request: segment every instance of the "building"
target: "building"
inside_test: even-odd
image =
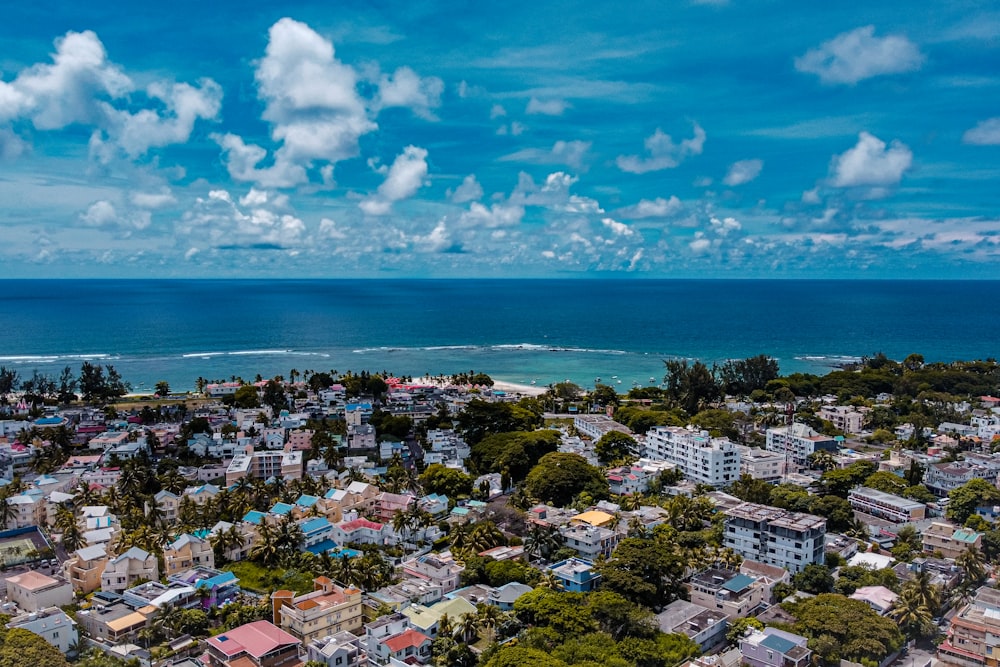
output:
[[[78,636],[76,624],[67,614],[57,607],[49,607],[36,613],[24,614],[16,617],[6,624],[7,629],[23,629],[40,636],[47,642],[64,654],[68,653],[71,647],[77,644]]]
[[[775,483],[780,482],[786,473],[791,471],[787,470],[785,454],[752,447],[737,445],[740,453],[740,474],[745,475],[768,482]]]
[[[520,596],[533,591],[532,587],[522,583],[516,582],[510,582],[492,590],[491,590],[487,598],[486,603],[497,607],[504,611],[512,611],[514,603]]]
[[[899,596],[891,590],[883,586],[866,586],[856,589],[854,593],[850,595],[851,599],[858,600],[864,602],[880,615],[884,616],[888,614]]]
[[[344,632],[360,632],[363,626],[362,619],[362,592],[355,587],[343,588],[326,577],[319,577],[314,580],[315,591],[296,597],[292,591],[282,590],[275,591],[271,595],[273,623],[307,643],[326,636]]]
[[[615,421],[606,415],[596,414],[584,414],[574,416],[574,426],[578,433],[593,440],[597,440],[607,433],[613,431],[617,431],[628,435],[632,435],[632,431],[624,425]]]
[[[600,575],[595,570],[591,562],[576,558],[572,558],[552,564],[548,568],[561,583],[564,590],[575,592],[589,592],[595,589],[600,579]]]
[[[213,607],[219,607],[235,598],[241,591],[238,579],[234,573],[228,571],[224,572],[208,568],[200,567],[176,574],[169,577],[169,581],[192,586],[195,590],[202,607],[207,610]]]
[[[718,488],[729,485],[738,479],[740,474],[740,453],[737,445],[725,438],[711,438],[707,431],[699,431],[676,427],[660,426],[652,428],[646,435],[644,456],[655,461],[666,461],[674,464],[684,473],[685,479],[697,484],[705,484]]]
[[[723,545],[735,551],[745,558],[785,568],[791,572],[797,573],[810,563],[821,563],[825,562],[824,543],[826,528],[826,519],[817,516],[751,503],[743,503],[726,511],[725,530],[723,538]]]
[[[769,627],[761,631],[755,630],[740,640],[740,651],[743,657],[742,663],[751,667],[806,667],[810,664],[812,652],[807,647],[807,638],[775,628]]]
[[[374,653],[369,649],[369,662],[377,665],[394,664],[425,664],[430,661],[432,639],[416,630],[409,628],[398,634],[391,636],[376,644]]]
[[[360,667],[367,662],[365,653],[362,649],[361,638],[347,632],[340,632],[333,635],[329,635],[311,641],[307,646],[307,660],[321,663],[329,667]]]
[[[280,667],[296,665],[302,662],[299,652],[301,644],[300,640],[267,621],[262,620],[249,623],[209,638],[205,642],[208,648],[206,655],[209,667]]]
[[[779,583],[791,583],[791,575],[785,568],[745,559],[740,563],[739,572],[754,578],[762,589],[763,601],[768,604],[775,603],[773,592],[775,585]]]
[[[615,531],[603,527],[574,522],[570,525],[561,527],[559,531],[563,538],[565,546],[575,550],[581,558],[592,561],[601,556],[609,559],[621,536]]]
[[[226,471],[226,485],[231,486],[244,477],[248,477],[265,480],[275,477],[280,477],[288,480],[301,479],[303,472],[303,451],[254,451],[252,446],[247,446],[243,451],[235,454]]]
[[[401,567],[404,576],[440,586],[442,594],[450,593],[458,587],[461,572],[464,571],[464,566],[457,563],[452,559],[444,557],[438,554],[427,554],[402,562]]]
[[[209,541],[189,534],[183,534],[163,550],[163,557],[166,576],[170,576],[197,567],[214,568],[215,564],[214,551]]]
[[[79,549],[70,556],[63,564],[63,570],[67,579],[76,590],[84,594],[92,593],[101,587],[101,577],[109,558],[104,545],[95,545]]]
[[[668,634],[678,633],[683,634],[698,644],[702,652],[708,652],[725,643],[728,626],[727,616],[722,611],[709,609],[685,600],[676,600],[670,604],[660,613],[655,616],[661,631]]]
[[[848,501],[855,510],[897,523],[906,523],[923,519],[926,513],[926,505],[917,501],[866,487],[857,487],[849,492]]]
[[[797,466],[807,466],[809,457],[817,451],[825,451],[836,452],[839,448],[837,442],[834,438],[820,434],[805,424],[799,423],[794,423],[790,425],[767,429],[766,434],[765,446],[766,450],[784,455],[789,462]]]
[[[938,645],[937,658],[944,663],[966,667],[996,667],[1000,651],[1000,591],[983,585],[976,593],[974,600],[963,608],[953,617],[945,640]]]
[[[954,489],[974,479],[983,479],[995,485],[1000,469],[1000,460],[995,460],[989,457],[977,456],[971,453],[967,453],[964,460],[944,463],[934,463],[926,467],[923,483],[931,492],[940,497],[945,497]]]
[[[89,638],[117,644],[136,638],[139,631],[147,626],[149,619],[145,614],[133,609],[122,602],[118,602],[110,605],[95,605],[90,608],[78,611],[76,615],[77,623]],[[152,613],[158,611],[154,609]]]
[[[36,571],[28,571],[21,574],[6,578],[6,592],[8,600],[25,612],[35,612],[52,606],[59,607],[71,604],[73,600],[73,588],[67,581],[51,577]]]
[[[842,406],[824,406],[817,412],[817,416],[821,419],[831,422],[835,428],[846,433],[859,434],[863,429],[864,423],[871,408],[864,407]]]
[[[159,579],[159,570],[157,560],[155,556],[137,547],[132,547],[122,554],[108,561],[101,576],[101,589],[121,593],[134,585],[136,581],[141,580],[154,581]]]
[[[765,602],[765,587],[757,582],[754,577],[728,570],[716,568],[710,568],[693,576],[686,585],[691,602],[707,609],[721,610],[730,620],[748,616]]]
[[[476,606],[468,600],[460,596],[442,600],[428,607],[418,604],[412,604],[402,609],[402,613],[408,618],[410,627],[434,640],[438,634],[440,621],[445,615],[450,619],[458,619],[467,614],[476,614],[477,610]]]
[[[923,550],[929,553],[940,552],[943,558],[955,559],[963,552],[972,546],[981,550],[984,534],[969,530],[949,523],[935,521],[923,532]]]

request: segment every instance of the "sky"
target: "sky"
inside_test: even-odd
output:
[[[809,3],[772,0],[704,0],[615,3],[545,2],[196,2],[15,3],[5,7],[0,36],[0,277],[61,277],[693,277],[1000,278],[1000,13],[995,2]]]

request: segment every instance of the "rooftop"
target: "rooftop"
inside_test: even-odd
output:
[[[244,652],[259,658],[273,651],[280,646],[290,644],[299,644],[300,640],[267,621],[262,620],[243,625],[206,640],[208,644],[228,656],[232,656]]]

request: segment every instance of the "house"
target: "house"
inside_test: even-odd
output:
[[[162,490],[153,497],[161,513],[163,520],[170,525],[177,521],[180,504],[180,496],[166,490]]]
[[[462,597],[455,597],[438,602],[428,607],[418,604],[412,604],[401,611],[408,618],[409,626],[432,639],[437,637],[441,618],[446,616],[450,619],[457,619],[466,614],[475,614],[477,610],[474,604]]]
[[[751,667],[807,667],[810,663],[812,651],[807,648],[807,638],[769,626],[762,631],[754,630],[740,640],[740,651],[743,657],[742,663]]]
[[[279,667],[292,666],[301,663],[300,649],[302,641],[264,619],[246,624],[204,640],[208,648],[206,653],[207,663],[210,667]]]
[[[854,593],[850,595],[850,598],[864,602],[880,615],[884,616],[888,614],[896,600],[899,596],[889,589],[883,586],[865,586],[857,589]]]
[[[73,600],[73,588],[67,581],[54,578],[38,572],[30,571],[7,578],[6,583],[6,593],[9,601],[15,603],[19,609],[28,612],[35,612],[50,607],[59,607],[71,604]]]
[[[989,666],[996,664],[997,639],[1000,635],[1000,591],[986,585],[977,590],[972,602],[959,610],[952,618],[945,640],[938,645],[937,657],[942,662],[963,667]]]
[[[397,494],[386,492],[381,492],[376,496],[375,503],[375,508],[378,519],[384,522],[390,522],[396,513],[408,510],[416,501],[415,496],[408,494]]]
[[[510,582],[492,590],[487,597],[487,604],[493,605],[504,611],[511,611],[515,602],[520,596],[533,590],[532,587],[522,583],[514,582]]]
[[[791,575],[785,568],[749,560],[743,560],[740,565],[739,572],[755,578],[762,589],[763,601],[768,604],[774,603],[773,594],[774,586],[779,583],[790,583]]]
[[[360,632],[362,628],[362,592],[354,587],[343,588],[326,577],[319,577],[314,580],[315,591],[296,597],[292,591],[280,590],[273,592],[271,596],[273,623],[307,643],[325,636],[342,632]]]
[[[363,544],[384,545],[390,528],[382,524],[365,519],[356,519],[348,521],[343,521],[332,525],[329,538],[339,545],[345,545],[351,543]]]
[[[214,568],[215,561],[213,548],[209,541],[189,534],[183,534],[172,543],[163,549],[165,576],[170,576],[189,569],[199,567]]]
[[[307,646],[307,661],[319,662],[329,667],[360,667],[367,662],[361,646],[361,638],[347,632],[341,632],[312,640]]]
[[[618,543],[620,536],[617,532],[606,528],[590,525],[586,523],[575,523],[558,529],[563,538],[564,545],[575,550],[580,557],[592,561],[602,556],[608,559]]]
[[[110,605],[99,605],[78,611],[76,615],[77,623],[87,636],[93,639],[106,641],[115,644],[136,638],[139,631],[146,627],[149,621],[147,614],[133,609],[122,602],[118,602]],[[148,610],[150,616],[158,611],[153,608]]]
[[[22,493],[8,497],[4,500],[12,509],[13,518],[7,523],[6,528],[11,529],[42,525],[44,523],[46,502],[44,493],[37,489],[28,489]]]
[[[576,558],[571,558],[552,564],[548,568],[561,583],[563,588],[568,591],[579,592],[589,592],[595,589],[600,579],[600,575],[595,570],[592,562]]]
[[[136,610],[142,610],[147,608],[158,609],[168,606],[179,608],[192,608],[198,605],[197,594],[194,587],[185,583],[170,581],[166,584],[156,581],[148,581],[138,584],[122,592],[122,601],[130,607]]]
[[[764,603],[765,587],[757,582],[752,576],[718,568],[710,568],[694,575],[686,585],[689,592],[690,601],[707,609],[721,610],[731,620],[752,615],[752,612]]]
[[[427,554],[402,562],[401,567],[404,576],[438,585],[444,594],[454,591],[458,586],[460,576],[465,567],[457,563],[448,556],[440,554]]]
[[[362,515],[373,513],[375,508],[375,500],[380,492],[378,488],[365,482],[353,481],[344,489],[332,489],[325,494],[322,505],[323,510],[328,519],[334,522],[340,521],[344,515],[352,511]]]
[[[74,589],[84,594],[92,593],[101,587],[101,577],[109,558],[104,545],[99,544],[78,549],[63,564],[63,570],[66,577]]]
[[[599,439],[608,432],[615,431],[621,432],[632,436],[632,431],[624,425],[615,421],[606,415],[594,414],[579,414],[574,417],[574,427],[578,433],[595,441]]]
[[[333,529],[333,525],[324,517],[313,517],[303,519],[297,522],[302,532],[304,538],[304,542],[303,546],[308,549],[329,539]]]
[[[403,664],[426,664],[431,659],[431,638],[413,629],[409,628],[400,633],[386,638],[376,643],[373,651],[369,648],[368,659],[371,664],[380,665],[390,664],[391,659]]]
[[[685,635],[698,644],[702,652],[707,652],[725,643],[728,624],[726,615],[722,611],[706,609],[698,605],[684,600],[676,600],[669,605],[660,613],[655,616],[661,631],[668,634],[680,633]]]
[[[983,533],[966,529],[947,522],[934,521],[923,533],[923,550],[929,553],[940,552],[942,557],[946,558],[955,559],[963,552],[971,547],[978,549],[982,548]]]
[[[159,579],[159,570],[157,560],[155,556],[137,547],[132,547],[122,554],[108,561],[101,576],[101,588],[106,591],[112,591],[120,593],[131,587],[140,579],[152,581]]]
[[[57,607],[49,607],[35,613],[23,614],[12,619],[5,625],[9,629],[21,629],[29,631],[43,638],[46,642],[55,647],[64,654],[68,653],[73,646],[78,643],[78,635],[76,624],[67,614]]]

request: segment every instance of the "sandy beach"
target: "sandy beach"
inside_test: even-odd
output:
[[[528,396],[538,396],[543,394],[547,390],[547,386],[537,386],[533,385],[494,380],[494,389],[510,393],[516,393]],[[435,377],[422,376],[413,380],[413,384],[446,385],[451,383],[446,380],[443,381],[439,378]]]

